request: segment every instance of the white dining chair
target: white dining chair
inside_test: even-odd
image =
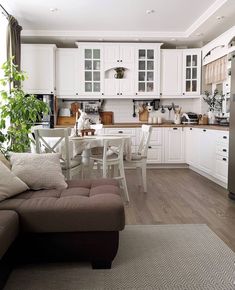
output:
[[[82,173],[82,163],[80,157],[72,158],[71,153],[69,142],[69,129],[64,129],[60,128],[50,129],[44,128],[38,129],[37,127],[34,131],[36,142],[36,153],[55,153],[62,152],[61,163],[62,170],[67,180],[71,180],[73,176]],[[51,141],[55,138],[54,142]],[[41,148],[44,147],[45,151]]]
[[[32,131],[28,134],[28,135],[30,142],[30,152],[32,153],[36,153],[36,142],[34,132],[35,129],[39,129],[43,128],[43,125],[34,125],[36,126],[32,126],[30,130]]]
[[[102,155],[91,155],[90,159],[94,161],[98,166],[97,165],[98,170],[101,166],[102,168],[102,176],[103,178],[107,178],[108,176],[113,178],[121,181],[122,188],[125,196],[125,200],[129,203],[129,196],[126,181],[124,168],[123,159],[124,139],[122,138],[118,138],[114,137],[116,138],[110,138],[104,139],[103,144],[104,146]],[[109,170],[114,167],[118,170],[115,170],[116,174],[113,176],[109,176],[109,173],[114,170]]]
[[[132,153],[131,158],[131,160],[125,160],[124,163],[124,167],[127,168],[132,168],[141,169],[141,176],[144,192],[147,192],[147,183],[146,178],[147,172],[146,174],[147,160],[147,156],[149,145],[151,135],[152,131],[152,126],[150,125],[142,125],[141,130],[141,135],[140,142],[138,148],[137,153]]]

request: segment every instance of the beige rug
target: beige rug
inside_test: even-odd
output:
[[[202,289],[229,290],[235,289],[234,280],[235,282],[235,255],[233,251],[229,249],[223,241],[205,225],[157,225],[147,226],[127,226],[120,236],[120,245],[118,254],[114,262],[111,270],[92,270],[89,264],[78,263],[58,264],[32,265],[25,266],[15,269],[11,275],[5,288],[7,290],[57,290],[106,289],[170,289],[168,290],[181,289],[188,290],[195,289]]]

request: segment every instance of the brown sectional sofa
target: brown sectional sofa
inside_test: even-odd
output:
[[[52,190],[28,191],[8,199],[0,202],[0,271],[5,264],[6,257],[9,256],[9,251],[16,262],[32,261],[65,260],[71,258],[91,261],[93,268],[110,268],[112,261],[117,253],[119,237],[119,231],[123,230],[125,225],[125,218],[123,202],[120,196],[120,190],[116,180],[106,179],[98,180],[73,180],[68,182],[68,188],[61,190],[50,189]]]

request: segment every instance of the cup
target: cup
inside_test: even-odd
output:
[[[162,117],[158,117],[157,119],[157,123],[160,124],[162,124]]]
[[[152,119],[152,122],[155,124],[157,124],[157,117],[155,115]]]

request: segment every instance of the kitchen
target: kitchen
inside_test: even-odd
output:
[[[54,108],[55,112],[53,119],[55,126],[74,126],[76,118],[75,114],[78,107],[88,112],[91,123],[103,123],[103,133],[123,133],[132,135],[132,151],[136,151],[139,140],[141,123],[151,123],[154,127],[148,152],[148,164],[150,168],[165,167],[183,167],[187,166],[222,186],[227,188],[228,173],[228,131],[229,103],[231,79],[231,59],[233,59],[235,27],[233,27],[202,48],[162,49],[163,43],[120,43],[76,42],[76,48],[58,48],[53,44],[22,44],[22,69],[28,72],[29,77],[24,84],[24,89],[27,93],[56,95]],[[220,79],[208,84],[205,80],[206,67],[222,57],[227,58]],[[216,119],[213,113],[210,119],[208,113],[209,108],[204,99],[204,92],[209,91],[209,98],[217,88],[222,101]]]

